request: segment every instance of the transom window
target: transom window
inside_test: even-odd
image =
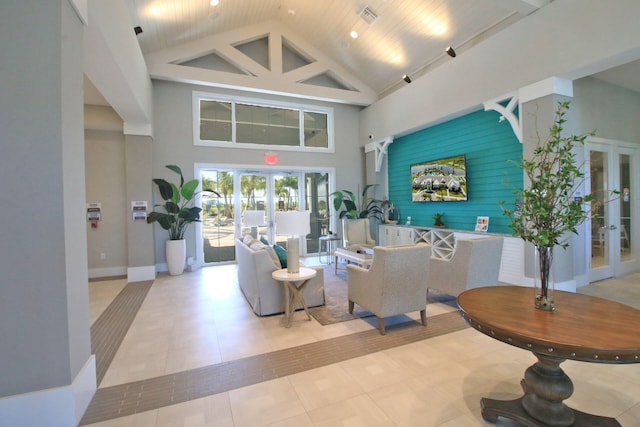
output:
[[[271,102],[267,104],[262,100],[213,96],[209,94],[194,92],[194,145],[217,146],[263,149],[267,147],[285,150],[308,151],[322,151],[333,152],[333,109],[315,106]]]

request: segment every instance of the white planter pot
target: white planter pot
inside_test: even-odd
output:
[[[166,240],[165,250],[166,258],[168,269],[170,275],[179,275],[183,273],[185,265],[186,255],[186,247],[185,240]]]

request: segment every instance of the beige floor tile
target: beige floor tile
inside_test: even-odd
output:
[[[340,364],[335,364],[304,372],[288,377],[307,411],[336,403],[364,393],[364,391],[344,367]]]
[[[275,423],[266,424],[266,426],[271,427],[314,427],[314,425],[306,412],[293,417],[278,421],[274,422]]]
[[[309,411],[308,413],[315,427],[393,427],[394,424],[368,395],[360,395],[328,406]]]
[[[234,427],[228,393],[222,393],[211,396],[161,408],[158,411],[156,427]]]
[[[229,395],[235,427],[254,426],[261,426],[288,419],[292,417],[304,414],[305,410],[293,387],[287,378],[282,378],[230,391]]]
[[[466,409],[462,403],[456,401],[455,395],[442,388],[435,387],[418,379],[409,379],[409,380],[373,391],[368,393],[371,398],[398,427],[425,425],[434,426],[454,418]]]
[[[355,358],[341,363],[343,367],[367,393],[408,379],[413,377],[419,372],[412,367],[404,366],[393,359],[383,352],[379,352],[362,357]]]

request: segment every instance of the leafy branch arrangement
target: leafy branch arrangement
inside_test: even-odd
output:
[[[577,198],[575,191],[584,178],[584,174],[576,164],[575,155],[572,151],[574,146],[583,145],[587,137],[594,135],[594,131],[581,135],[562,136],[566,112],[569,108],[570,102],[559,102],[548,139],[543,143],[539,141],[531,159],[522,159],[521,167],[530,181],[530,188],[514,191],[518,201],[514,210],[503,209],[503,214],[509,216],[511,220],[510,226],[516,235],[540,247],[552,247],[556,245],[566,248],[569,243],[560,239],[562,235],[568,231],[577,234],[576,227],[592,216],[591,209],[584,210],[583,206],[595,200],[592,194]]]
[[[376,218],[381,219],[382,213],[381,201],[374,198],[367,198],[366,195],[369,189],[375,186],[377,184],[371,184],[365,186],[362,192],[362,203],[358,206],[356,194],[348,190],[336,191],[330,194],[334,197],[333,202],[334,208],[339,214],[339,218],[357,219],[358,218]]]
[[[178,186],[163,179],[157,178],[152,181],[157,185],[164,203],[153,206],[156,207],[162,207],[165,212],[150,212],[147,218],[147,223],[158,222],[162,228],[168,231],[170,240],[183,240],[185,231],[188,225],[194,222],[199,222],[200,216],[201,208],[193,206],[199,181],[194,179],[185,182],[181,169],[175,165],[166,165],[166,167],[180,176],[180,185]],[[219,193],[213,192],[219,197]]]

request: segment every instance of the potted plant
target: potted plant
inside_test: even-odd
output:
[[[175,165],[166,165],[167,168],[179,175],[180,179],[179,186],[160,178],[153,179],[159,190],[163,203],[154,205],[154,208],[162,208],[161,212],[152,211],[147,218],[147,224],[158,222],[162,228],[168,231],[169,237],[165,245],[167,263],[170,275],[180,275],[184,270],[186,254],[186,248],[184,234],[189,224],[200,221],[201,208],[194,206],[194,201],[199,182],[196,178],[185,182],[181,169]]]
[[[362,218],[376,218],[381,221],[382,211],[381,202],[374,198],[367,198],[366,195],[369,189],[375,187],[376,184],[371,184],[365,186],[361,194],[362,196],[361,204],[358,205],[356,194],[348,190],[342,190],[331,193],[334,198],[333,203],[335,209],[339,214],[339,218],[355,219]]]
[[[444,215],[444,213],[437,213],[433,214],[434,223],[433,226],[437,228],[445,228],[446,226],[442,219]]]
[[[583,145],[585,141],[593,132],[577,136],[575,135],[563,136],[563,126],[566,121],[565,114],[569,107],[570,102],[559,102],[548,138],[544,141],[539,141],[530,159],[522,159],[520,166],[530,182],[527,188],[515,190],[516,204],[513,210],[503,209],[503,213],[511,218],[510,226],[513,230],[514,234],[535,245],[536,257],[535,304],[537,308],[550,311],[554,310],[553,287],[550,277],[554,247],[559,246],[565,249],[570,244],[563,237],[568,231],[577,234],[577,226],[591,217],[590,208],[584,209],[594,199],[592,195],[576,197],[576,189],[583,179],[584,174],[576,163],[574,147]]]

